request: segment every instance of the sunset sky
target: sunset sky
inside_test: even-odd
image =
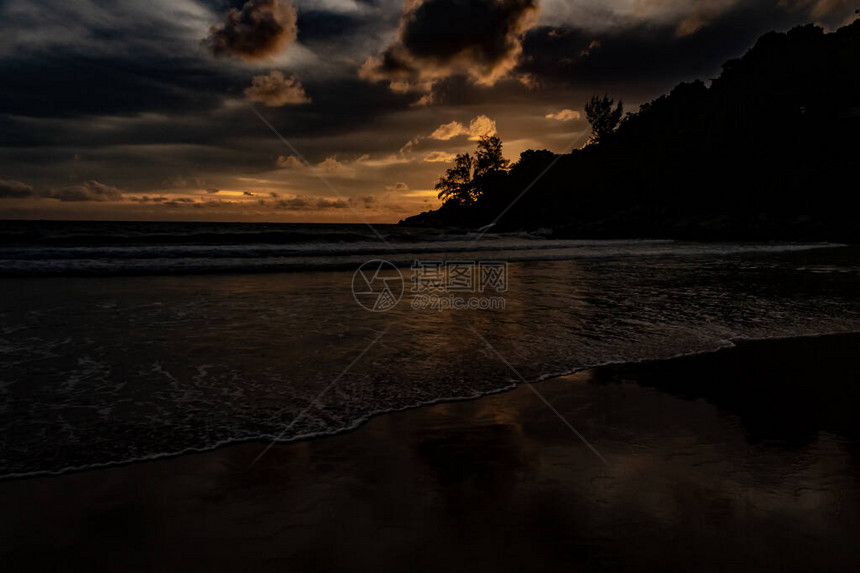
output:
[[[471,149],[479,135],[498,133],[511,160],[528,147],[565,152],[587,128],[582,107],[593,93],[622,97],[628,111],[686,79],[715,77],[723,61],[741,55],[762,33],[814,21],[830,29],[854,19],[857,1],[833,0],[347,0],[251,0],[244,2],[189,0],[0,1],[0,218],[29,218],[356,222],[362,216],[370,221],[391,222],[438,205],[432,186],[455,153]],[[255,110],[283,136],[289,146],[274,134]]]

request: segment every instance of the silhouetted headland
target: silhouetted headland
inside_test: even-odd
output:
[[[679,84],[671,91],[622,118],[621,104],[606,96],[593,98],[586,111],[594,132],[587,146],[560,156],[546,150],[527,150],[510,166],[501,153],[501,142],[495,136],[482,139],[474,156],[462,153],[436,186],[444,202],[441,207],[400,221],[407,226],[480,228],[495,222],[494,231],[551,229],[556,236],[592,238],[652,238],[857,241],[860,235],[853,201],[857,185],[858,133],[860,129],[860,24],[859,20],[830,34],[811,24],[783,33],[765,33],[743,57],[726,62],[719,77],[706,84],[701,80]]]

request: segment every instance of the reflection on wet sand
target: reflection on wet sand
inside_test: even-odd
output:
[[[854,538],[860,522],[857,437],[852,414],[858,406],[858,377],[854,358],[860,348],[860,336],[847,336],[750,343],[714,354],[629,366],[607,367],[541,383],[538,389],[610,462],[604,466],[526,387],[472,401],[448,403],[377,417],[357,431],[328,438],[275,447],[258,464],[248,466],[263,446],[253,443],[203,454],[63,476],[1,483],[0,501],[6,509],[2,532],[4,558],[16,571],[85,566],[90,570],[281,570],[351,570],[476,571],[814,571],[857,571],[860,561]],[[93,564],[96,549],[105,559]],[[38,515],[29,510],[38,499]]]

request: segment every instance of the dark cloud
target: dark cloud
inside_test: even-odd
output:
[[[594,31],[568,26],[543,26],[534,28],[527,33],[523,41],[523,53],[515,72],[518,76],[531,78],[538,90],[567,85],[592,86],[594,90],[619,89],[633,92],[634,97],[644,95],[651,97],[682,80],[716,77],[723,62],[743,54],[761,34],[774,29],[783,30],[808,21],[809,13],[784,0],[748,0],[720,5],[719,10],[693,10],[689,19],[680,22],[668,21],[664,24],[642,23]]]
[[[357,36],[376,35],[382,24],[381,19],[387,19],[385,14],[378,11],[369,11],[365,13],[348,14],[317,10],[303,10],[298,16],[297,24],[298,32],[298,39],[303,45],[329,52],[332,45],[350,45]],[[397,23],[395,18],[392,23]]]
[[[385,0],[386,4],[383,8],[359,4],[351,6],[349,12],[334,12],[327,10],[314,9],[312,5],[304,4],[299,12],[297,21],[298,35],[298,42],[309,49],[331,69],[337,69],[339,74],[355,75],[356,57],[363,59],[370,53],[376,53],[382,49],[385,36],[384,31],[396,29],[402,9],[402,3]]]
[[[212,199],[198,199],[187,197],[141,196],[130,197],[131,200],[137,203],[145,203],[174,209],[181,208],[239,208],[251,206],[257,206],[271,208],[278,210],[301,211],[325,211],[345,209],[353,205],[362,205],[369,207],[375,203],[375,197],[369,196],[347,200],[325,198],[308,195],[297,196],[292,198],[279,198],[276,193],[270,193],[271,199],[258,198],[255,202]],[[243,197],[256,197],[256,193],[244,192]]]
[[[372,195],[367,195],[360,197],[354,197],[349,199],[349,204],[360,208],[369,209],[374,207],[377,205],[378,201],[376,197]]]
[[[403,193],[409,191],[409,186],[404,182],[397,182],[393,184],[385,187],[386,190],[398,193]]]
[[[360,70],[360,75],[368,80],[388,81],[392,89],[399,91],[418,89],[427,90],[437,80],[453,75],[465,75],[477,83],[491,85],[509,73],[514,67],[520,54],[522,35],[534,24],[538,10],[536,0],[419,0],[408,4],[402,17],[397,40],[378,56],[368,59]]]
[[[145,204],[151,204],[175,209],[180,208],[192,207],[196,208],[203,207],[229,207],[241,204],[232,201],[214,200],[210,199],[198,200],[187,197],[181,197],[149,196],[145,195],[143,196],[137,196],[128,198],[133,202]]]
[[[44,197],[55,199],[65,202],[73,202],[94,201],[99,202],[114,201],[118,201],[123,198],[122,193],[118,188],[106,185],[94,180],[78,185],[68,186],[56,189],[51,189],[44,194]]]
[[[771,30],[784,30],[809,22],[812,17],[808,9],[813,2],[778,0],[743,0],[727,4],[717,12],[711,13],[707,21],[693,33],[679,34],[680,20],[668,19],[664,22],[619,22],[615,25],[589,28],[575,25],[536,26],[527,31],[522,40],[522,52],[515,70],[491,87],[477,85],[457,75],[434,81],[429,99],[439,109],[445,106],[470,106],[490,111],[492,105],[525,106],[541,103],[554,110],[564,108],[582,111],[581,107],[593,93],[610,92],[631,104],[649,100],[669,90],[679,82],[698,78],[706,80],[719,75],[721,63],[741,55],[752,46],[758,37]],[[844,16],[836,9],[829,18],[835,21]],[[667,8],[678,3],[665,3]]]
[[[32,186],[22,182],[14,180],[10,180],[0,179],[0,198],[24,198],[32,196],[34,194],[34,190]]]
[[[278,209],[297,211],[311,211],[349,208],[349,202],[338,199],[317,198],[304,196],[299,196],[288,199],[280,199],[267,203]]]
[[[0,114],[0,165],[3,178],[25,181],[39,188],[61,187],[68,181],[104,180],[138,195],[167,188],[188,187],[199,190],[235,188],[237,184],[224,176],[270,171],[278,157],[288,151],[246,105],[220,105],[212,109],[193,109],[193,91],[189,91],[189,110],[155,109],[145,113],[127,113],[103,117],[84,114],[70,116],[32,118]],[[332,78],[307,86],[314,99],[312,104],[260,108],[261,113],[314,165],[336,153],[340,157],[384,154],[398,149],[417,132],[434,129],[433,118],[399,113],[408,108],[414,96],[393,93],[383,85],[366,83],[353,75],[346,78]],[[147,85],[137,83],[132,90],[143,102],[157,106],[157,99],[146,93]],[[203,84],[199,90],[200,102],[208,102],[212,94]],[[123,98],[130,108],[141,103],[135,98]],[[125,88],[114,96],[119,101]],[[181,177],[186,183],[173,183]],[[248,80],[240,78],[239,87]]]
[[[267,106],[272,107],[309,103],[310,99],[307,95],[300,81],[294,76],[284,76],[280,71],[273,71],[266,75],[255,76],[252,80],[252,85],[243,92],[249,101],[261,103]]]
[[[331,209],[343,209],[349,206],[347,202],[343,200],[337,199],[327,199],[324,198],[316,200],[315,205],[316,209],[320,210]]]
[[[206,204],[213,203],[217,204],[221,202],[215,201],[209,201],[197,202],[193,199],[184,197],[180,197],[171,199],[161,202],[162,205],[169,207],[197,206],[205,203]]]
[[[56,106],[52,104],[49,92],[60,93],[48,83],[34,88],[33,98],[44,98],[40,104],[26,103],[23,86],[21,100],[17,100],[20,114],[0,111],[0,146],[22,148],[49,146],[62,142],[64,146],[103,147],[135,144],[139,145],[198,144],[221,147],[234,145],[237,138],[259,137],[263,145],[272,143],[272,135],[259,120],[249,121],[255,115],[245,106],[224,107],[224,98],[231,94],[239,96],[248,79],[213,78],[211,83],[201,80],[199,85],[182,89],[181,102],[170,99],[178,94],[163,93],[161,82],[141,80],[118,86],[116,93],[109,93],[109,78],[105,77],[98,91],[104,90],[106,105],[101,111],[95,103],[68,101],[72,96],[60,96]],[[279,131],[293,138],[298,134],[317,137],[346,133],[377,124],[382,117],[408,108],[413,97],[392,93],[382,85],[370,84],[355,77],[329,79],[307,86],[314,97],[312,105],[265,109],[264,113],[269,120],[277,123]],[[67,104],[62,117],[39,122],[37,130],[27,116],[55,112]],[[382,132],[377,139],[364,140],[369,150],[392,135]],[[127,120],[102,126],[103,117],[92,117],[100,111],[106,116]],[[7,83],[0,92],[0,103],[6,96]],[[124,97],[126,90],[136,95],[133,99]],[[164,173],[165,177],[185,174]],[[10,76],[13,86],[17,79]],[[303,154],[311,153],[302,147]]]
[[[248,60],[258,60],[268,58],[282,53],[297,37],[297,11],[285,0],[248,0],[240,10],[232,8],[227,12],[225,23],[210,30],[210,36],[203,42],[215,56],[230,56]]]
[[[783,4],[796,11],[808,13],[810,18],[816,23],[832,30],[844,25],[850,24],[860,13],[859,4],[854,0],[783,0]]]
[[[84,56],[61,50],[51,50],[35,53],[23,53],[0,59],[0,113],[28,117],[72,117],[84,115],[111,115],[151,111],[170,112],[199,112],[217,108],[228,93],[245,80],[206,66],[203,62],[188,58],[166,58],[143,54],[131,58],[115,55]]]

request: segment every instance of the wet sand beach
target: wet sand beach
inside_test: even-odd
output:
[[[656,362],[603,367],[537,383],[533,387],[607,460],[605,464],[526,386],[474,400],[439,404],[375,417],[359,429],[334,436],[274,446],[254,464],[266,444],[249,443],[208,452],[58,476],[0,482],[0,558],[4,571],[601,571],[857,571],[860,567],[856,536],[860,526],[860,475],[857,409],[860,404],[860,335],[743,342],[719,352]]]

